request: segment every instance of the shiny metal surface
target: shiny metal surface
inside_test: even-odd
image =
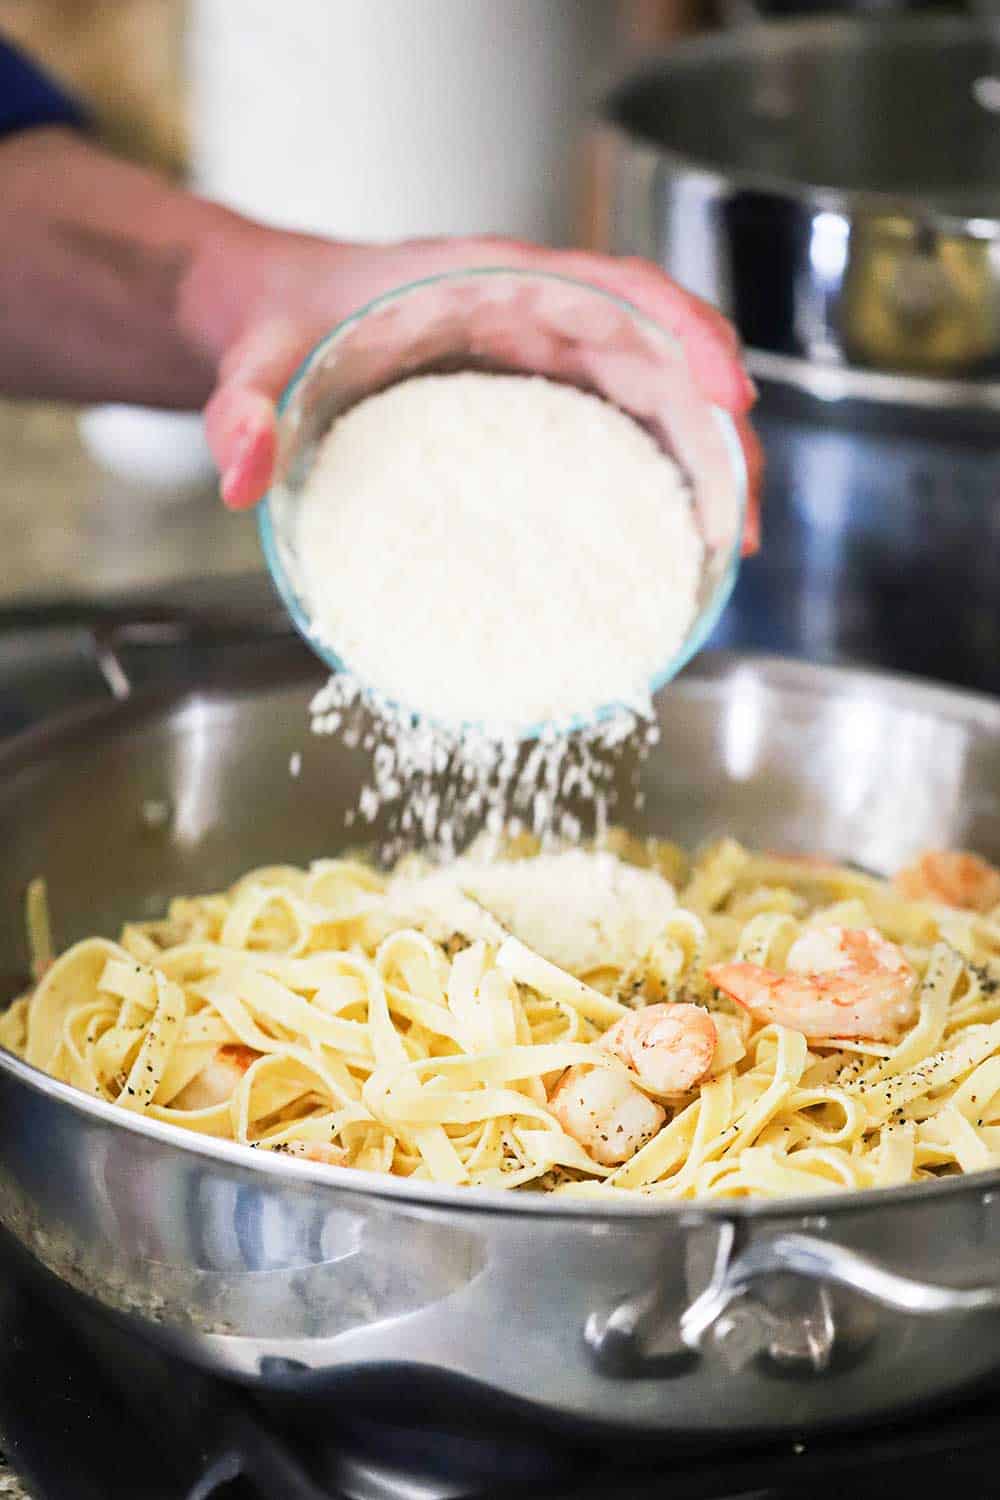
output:
[[[603,1210],[532,1196],[479,1195],[325,1170],[187,1136],[73,1092],[6,1056],[0,1057],[0,1221],[57,1276],[197,1359],[252,1381],[344,1391],[364,1371],[395,1369],[403,1381],[436,1375],[497,1392],[532,1414],[691,1437],[786,1431],[863,1419],[950,1392],[999,1366],[1000,1174],[794,1204],[742,1203]],[[13,973],[27,962],[17,912],[26,880],[47,873],[60,943],[162,907],[172,893],[216,887],[257,861],[308,859],[344,846],[343,813],[354,803],[366,757],[330,740],[308,743],[302,654],[292,649],[279,670],[252,669],[230,686],[88,710],[0,749],[0,819],[6,842],[0,877],[0,969]],[[887,869],[923,844],[954,840],[1000,857],[1000,705],[970,695],[873,675],[722,656],[702,659],[661,699],[662,749],[645,769],[642,826],[691,842],[724,831],[768,846],[821,850]],[[287,774],[292,752],[304,755],[300,778]],[[150,801],[166,807],[167,817],[147,818]]]
[[[995,419],[960,431],[926,412],[858,406],[829,410],[770,385],[764,385],[754,422],[766,452],[762,550],[743,564],[735,592],[712,643],[718,646],[795,655],[822,662],[851,662],[920,675],[1000,694],[1000,450]]]
[[[746,364],[755,380],[793,390],[831,407],[855,404],[871,407],[904,405],[909,409],[932,414],[978,414],[994,421],[1000,414],[1000,381],[940,376],[903,375],[828,363],[809,363],[803,359],[752,348],[745,352]]]
[[[866,19],[845,17],[756,25],[678,45],[668,55],[623,82],[606,101],[595,144],[599,175],[597,241],[606,248],[652,256],[682,283],[728,312],[753,350],[852,369],[994,381],[1000,370],[1000,36],[995,22],[946,16],[881,17]]]
[[[983,19],[883,16],[754,26],[684,44],[621,85],[608,100],[597,142],[598,246],[648,256],[734,317],[762,394],[754,419],[766,453],[762,552],[746,563],[712,644],[927,675],[980,690],[1000,693],[1000,458],[996,437],[1000,400],[1000,112],[1000,27]]]
[[[77,598],[48,604],[0,606],[0,647],[17,635],[26,635],[33,644],[42,632],[60,636],[77,635],[89,642],[89,654],[106,689],[119,702],[130,697],[134,687],[124,655],[131,648],[168,649],[175,663],[184,652],[205,648],[261,646],[270,641],[287,642],[292,633],[286,614],[276,599],[267,598],[246,609],[235,608],[230,604],[210,609],[200,606],[191,609],[167,600],[146,604],[136,601],[106,605]]]

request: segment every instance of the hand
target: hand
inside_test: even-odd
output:
[[[621,296],[680,337],[692,372],[702,394],[734,415],[752,482],[743,552],[755,552],[759,542],[759,493],[762,468],[761,451],[747,419],[756,392],[742,366],[739,345],[732,328],[717,311],[683,291],[651,263],[574,251],[554,251],[499,238],[415,241],[392,246],[333,244],[309,237],[259,231],[225,255],[214,276],[194,280],[186,295],[185,319],[221,351],[217,387],[206,408],[206,432],[221,473],[222,499],[234,510],[254,505],[268,488],[276,454],[276,400],[308,351],[345,316],[398,286],[436,274],[478,266],[503,266],[559,272]]]

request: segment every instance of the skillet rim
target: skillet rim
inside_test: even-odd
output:
[[[358,1169],[317,1164],[186,1131],[182,1127],[136,1115],[57,1080],[0,1048],[0,1069],[21,1084],[75,1112],[167,1146],[281,1182],[324,1188],[333,1198],[345,1195],[463,1216],[496,1215],[577,1221],[606,1227],[627,1220],[662,1220],[684,1227],[736,1220],[755,1224],[810,1219],[819,1227],[870,1206],[874,1210],[946,1199],[959,1193],[991,1193],[1000,1187],[1000,1168],[903,1186],[774,1199],[649,1200],[598,1202],[551,1195],[474,1189],[399,1179]],[[222,705],[260,690],[300,687],[324,677],[306,651],[290,637],[290,662],[254,662],[240,669],[237,681],[190,681],[141,689],[124,702],[104,701],[72,708],[0,743],[0,782],[27,769],[107,725],[123,734],[166,712],[179,713],[194,703]],[[863,690],[993,731],[1000,741],[1000,704],[986,694],[903,674],[862,667],[821,665],[767,654],[711,651],[693,661],[665,692],[711,686],[750,671],[772,689],[789,694],[824,698]]]

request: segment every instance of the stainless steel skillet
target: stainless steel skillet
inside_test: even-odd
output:
[[[251,1381],[327,1383],[333,1392],[363,1372],[396,1368],[402,1382],[440,1374],[512,1397],[537,1415],[694,1438],[796,1431],[876,1416],[948,1394],[1000,1367],[1000,1174],[806,1202],[586,1210],[567,1201],[434,1190],[262,1156],[121,1115],[0,1054],[0,1221],[55,1275],[196,1358]],[[225,685],[87,709],[0,748],[0,972],[24,969],[20,911],[24,882],[42,870],[49,880],[60,942],[116,926],[122,917],[160,910],[170,895],[216,887],[257,862],[304,861],[344,845],[343,819],[364,774],[365,752],[308,738],[302,654],[291,646],[287,658],[238,672]],[[762,846],[823,850],[875,869],[889,869],[922,843],[958,842],[1000,857],[1000,704],[899,678],[734,657],[703,657],[660,701],[663,742],[645,769],[642,827],[690,842],[725,831]],[[288,775],[293,752],[303,755],[301,776]]]

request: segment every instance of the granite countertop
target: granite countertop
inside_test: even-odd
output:
[[[90,457],[79,436],[75,410],[66,407],[0,402],[0,533],[3,539],[0,572],[0,605],[72,598],[109,600],[127,592],[145,591],[188,580],[259,573],[263,567],[254,517],[226,513],[209,485],[200,492],[174,495],[127,482],[108,473]]]

